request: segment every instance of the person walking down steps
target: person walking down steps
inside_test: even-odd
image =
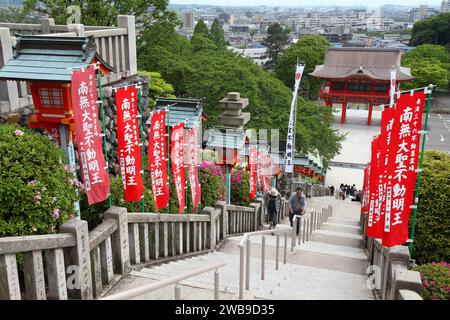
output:
[[[298,216],[297,217],[297,236],[299,233],[299,226],[301,215],[302,217],[305,213],[306,201],[306,196],[305,196],[301,187],[297,187],[296,192],[293,192],[290,197],[288,203],[289,201],[289,219],[291,227],[293,226],[293,223],[292,223],[294,215]]]
[[[270,227],[270,229],[275,229],[277,221],[278,212],[280,211],[281,207],[281,196],[277,190],[275,189],[277,188],[271,188],[269,192],[266,194],[265,201],[269,217]]]

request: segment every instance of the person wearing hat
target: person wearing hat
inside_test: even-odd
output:
[[[268,212],[270,225],[270,229],[275,229],[277,221],[277,215],[281,207],[281,196],[277,190],[275,189],[277,188],[271,188],[265,197],[265,203]]]

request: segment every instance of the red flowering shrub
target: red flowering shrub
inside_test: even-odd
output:
[[[433,262],[430,264],[425,264],[414,268],[415,271],[419,271],[421,273],[422,285],[422,289],[420,294],[424,300],[449,300],[450,296],[450,265],[446,262],[441,262],[439,263]]]

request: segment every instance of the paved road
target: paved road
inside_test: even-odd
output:
[[[430,114],[429,119],[429,125],[427,138],[425,146],[426,150],[435,150],[449,152],[450,154],[450,114]]]

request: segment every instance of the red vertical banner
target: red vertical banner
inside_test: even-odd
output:
[[[378,184],[379,192],[379,198],[378,209],[380,213],[380,219],[377,223],[376,229],[377,229],[376,233],[379,238],[382,238],[386,222],[389,218],[386,214],[386,198],[391,196],[391,189],[388,190],[387,176],[388,170],[388,158],[390,150],[392,146],[392,136],[395,110],[388,108],[383,111],[381,120],[380,151],[379,167],[376,184]]]
[[[394,109],[385,109],[382,114],[381,125],[381,132],[378,138],[377,169],[375,179],[372,183],[376,185],[377,191],[376,189],[375,210],[374,208],[375,217],[373,233],[373,237],[382,238],[385,221],[385,210],[384,212],[387,187],[386,183],[387,167],[387,156],[391,141],[391,137],[393,126],[393,119]]]
[[[370,179],[371,183],[369,189],[370,190],[369,197],[369,213],[367,219],[367,226],[366,230],[367,236],[373,237],[377,237],[375,225],[379,221],[378,214],[378,184],[374,182],[377,181],[378,169],[380,148],[379,150],[379,142],[380,140],[378,136],[372,141],[371,150],[371,158]]]
[[[152,188],[156,209],[160,209],[167,208],[169,201],[169,191],[167,177],[168,174],[167,169],[167,159],[166,114],[166,110],[163,109],[152,114],[149,132],[149,155],[148,153],[149,169]]]
[[[179,207],[179,213],[183,213],[185,205],[185,188],[186,184],[184,156],[184,139],[185,141],[184,132],[185,124],[182,122],[172,127],[171,142],[171,165],[173,180],[175,184]]]
[[[119,165],[124,191],[124,200],[130,202],[141,200],[144,190],[142,178],[141,159],[141,153],[139,123],[137,108],[137,87],[118,88],[115,95],[116,105],[118,152]]]
[[[98,117],[98,97],[96,85],[96,76],[94,67],[89,67],[86,69],[73,72],[71,78],[71,87],[72,103],[74,114],[76,136],[78,147],[79,161],[89,205],[107,200],[110,188],[110,180],[106,168],[106,164],[103,151],[100,124]]]
[[[367,200],[366,197],[366,193],[368,182],[368,167],[367,165],[364,169],[363,188],[362,186],[363,195],[361,201],[361,214],[366,212],[366,204]]]
[[[189,159],[188,166],[189,179],[191,190],[192,199],[193,207],[196,208],[198,207],[201,201],[201,189],[199,184],[198,173],[198,142],[197,144],[198,138],[198,126],[195,126],[188,131],[188,155]]]
[[[405,243],[408,239],[408,222],[412,207],[417,176],[419,148],[420,144],[420,132],[422,125],[422,118],[423,108],[426,97],[425,90],[401,94],[396,103],[392,133],[392,147],[389,153],[388,160],[386,215],[390,213],[386,220],[383,237],[383,246],[390,247]]]
[[[264,156],[262,152],[258,151],[257,154],[257,171],[258,179],[261,191],[263,193],[265,192],[264,173],[263,169],[264,167]]]
[[[257,151],[256,147],[249,147],[249,166],[250,170],[249,179],[250,188],[249,199],[253,199],[256,197],[257,191]]]

